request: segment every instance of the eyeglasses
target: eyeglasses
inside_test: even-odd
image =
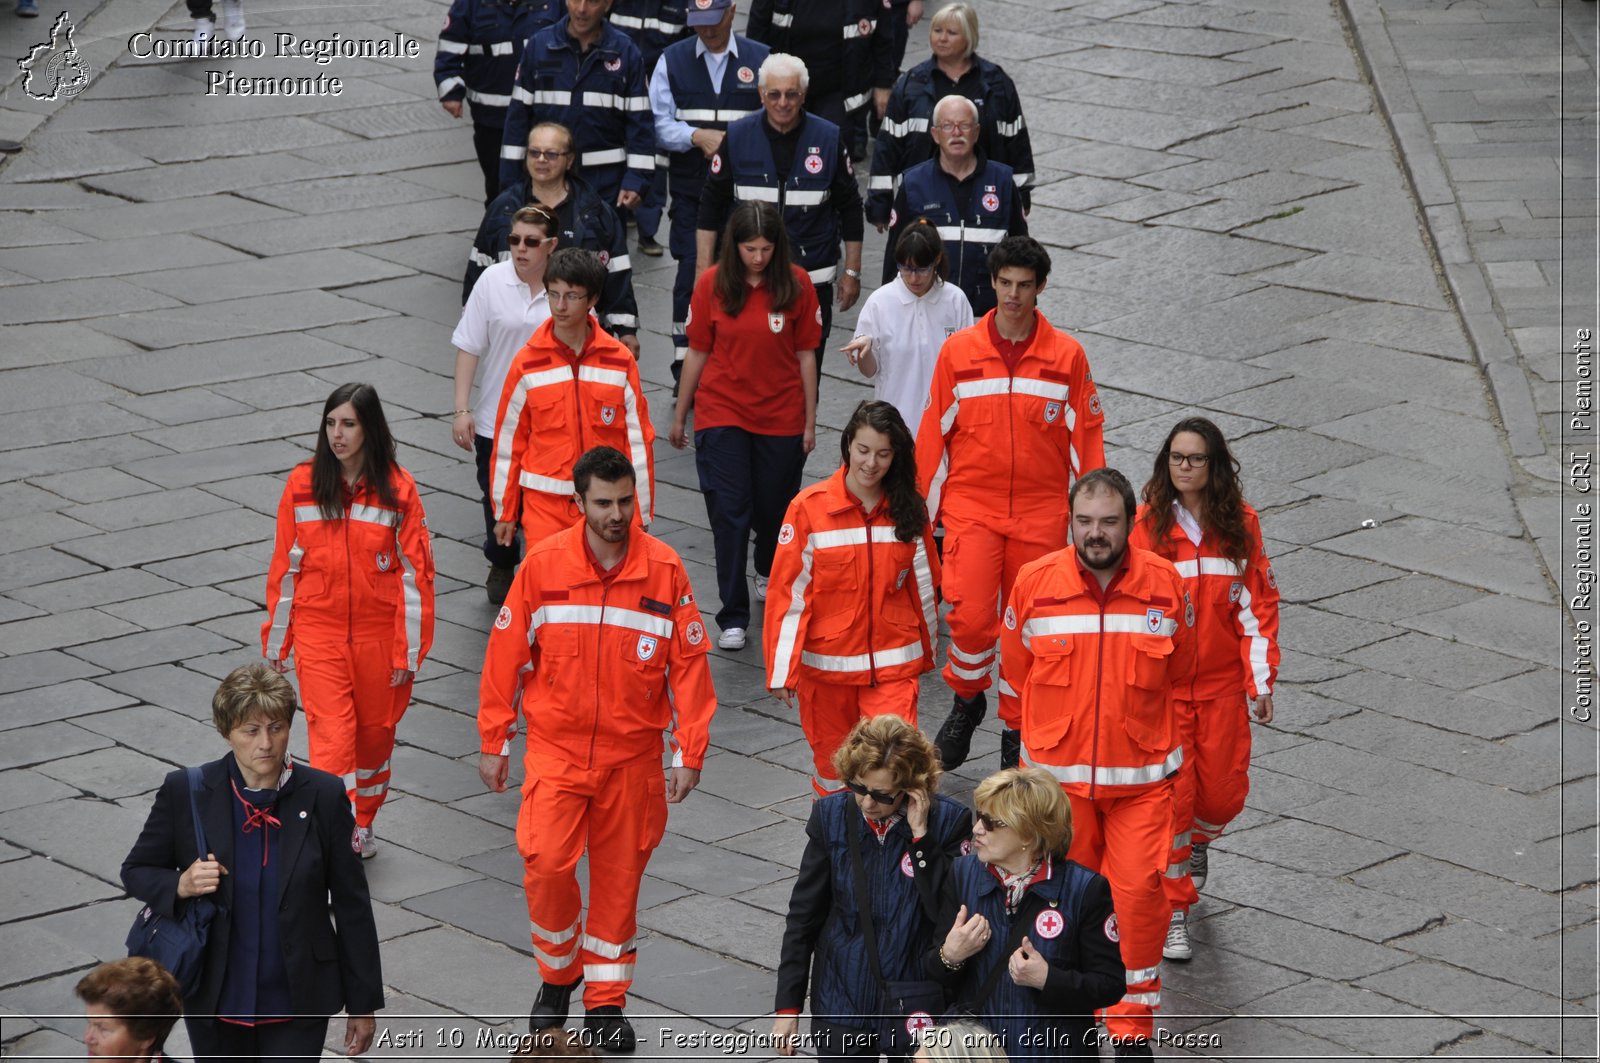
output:
[[[563,305],[570,303],[580,303],[592,298],[587,292],[579,290],[559,292],[553,292],[546,288],[547,301],[552,304]]]
[[[762,92],[762,98],[772,101],[795,101],[803,98],[803,92],[796,90],[767,90]]]
[[[972,132],[977,126],[976,122],[942,122],[932,127],[938,131],[947,134]]]
[[[925,278],[934,272],[935,267],[931,266],[923,267],[917,267],[901,263],[897,266],[899,273],[915,279],[920,279]]]
[[[526,153],[528,158],[540,161],[553,161],[573,153],[569,151],[545,150],[528,148]]]
[[[1169,464],[1175,467],[1205,468],[1209,461],[1209,455],[1204,453],[1183,454],[1175,451],[1169,451],[1168,458]]]
[[[507,243],[509,247],[514,248],[525,246],[531,249],[535,249],[541,246],[543,242],[552,238],[537,236],[520,236],[514,234],[507,236]]]
[[[1008,824],[1002,820],[995,818],[991,814],[980,811],[974,811],[973,816],[975,825],[982,825],[986,832],[992,832],[1007,828]]]
[[[845,786],[852,793],[862,797],[868,797],[877,803],[883,805],[889,805],[894,804],[904,792],[886,793],[871,789],[862,784],[855,782],[846,782]]]

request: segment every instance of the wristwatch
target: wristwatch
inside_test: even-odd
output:
[[[861,273],[858,269],[845,268],[843,271],[844,276],[854,279],[860,279]]]

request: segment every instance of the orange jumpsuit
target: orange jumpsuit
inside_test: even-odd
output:
[[[1195,610],[1173,565],[1152,553],[1129,547],[1124,564],[1103,595],[1096,579],[1081,568],[1074,548],[1068,547],[1023,567],[1012,590],[1003,621],[1000,714],[1007,727],[1020,728],[1025,763],[1046,769],[1060,780],[1072,804],[1074,832],[1069,857],[1105,875],[1110,882],[1126,972],[1126,995],[1105,1012],[1108,1032],[1125,1037],[1150,1037],[1160,996],[1159,967],[1170,911],[1161,886],[1170,848],[1174,774],[1184,759],[1173,717],[1174,682],[1193,669]]]
[[[936,361],[929,400],[917,436],[918,481],[933,515],[946,529],[942,595],[953,607],[947,618],[952,638],[943,677],[957,695],[971,699],[988,688],[999,630],[999,610],[1022,565],[1068,543],[1067,490],[1080,474],[1104,465],[1101,404],[1081,345],[1037,312],[1034,332],[1012,367],[1007,364],[992,312],[946,341]]]
[[[489,638],[480,688],[479,729],[482,753],[509,755],[519,708],[528,726],[518,836],[536,960],[545,983],[571,985],[580,974],[570,969],[581,960],[585,1008],[623,1004],[634,974],[637,896],[645,865],[664,832],[667,815],[661,733],[671,730],[674,767],[702,768],[715,700],[707,653],[710,645],[684,567],[674,550],[634,525],[623,562],[602,576],[579,523],[529,547]],[[575,868],[587,847],[590,882],[587,924],[580,918],[581,898]]]
[[[1220,555],[1215,536],[1203,535],[1197,545],[1175,521],[1164,543],[1152,543],[1146,507],[1141,505],[1129,543],[1155,551],[1175,564],[1196,607],[1196,661],[1193,674],[1176,685],[1177,726],[1185,754],[1184,765],[1176,779],[1174,836],[1164,885],[1172,908],[1186,910],[1198,899],[1189,872],[1193,841],[1212,842],[1242,809],[1247,795],[1251,742],[1248,699],[1271,694],[1280,657],[1278,642],[1278,589],[1263,548],[1257,512],[1244,504],[1244,521],[1257,547],[1244,565]]]
[[[833,755],[858,719],[885,714],[900,715],[915,726],[919,675],[934,668],[939,568],[930,525],[912,543],[898,540],[886,497],[869,514],[846,486],[843,467],[827,480],[804,489],[790,503],[780,530],[768,591],[763,637],[769,689],[797,689],[801,725],[813,752],[813,789],[822,797],[843,788],[831,765]]]
[[[388,508],[364,482],[345,494],[343,515],[331,520],[324,516],[313,497],[310,462],[292,470],[278,509],[275,546],[266,584],[267,617],[262,629],[264,657],[285,662],[292,651],[307,722],[311,765],[342,777],[351,796],[358,826],[369,827],[388,794],[396,727],[408,706],[414,676],[431,645],[434,622],[434,563],[426,520],[413,477],[396,465],[392,480],[399,508]],[[390,686],[393,670],[412,673],[399,687]]]
[[[647,526],[653,517],[654,486],[653,429],[635,361],[629,350],[590,320],[590,341],[578,355],[555,337],[553,320],[542,323],[514,358],[503,386],[493,433],[489,496],[498,522],[520,521],[527,546],[577,523],[581,515],[575,500],[571,469],[580,455],[596,446],[613,446],[635,466],[638,518]]]

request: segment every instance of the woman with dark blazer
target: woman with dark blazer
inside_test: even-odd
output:
[[[363,868],[355,843],[355,824],[344,785],[337,777],[288,759],[287,748],[296,699],[290,682],[261,663],[234,670],[213,696],[213,721],[233,751],[202,766],[196,799],[207,850],[198,853],[185,770],[166,776],[139,838],[121,868],[127,891],[165,918],[176,918],[193,898],[210,897],[216,904],[199,986],[184,1002],[185,1022],[197,1062],[233,1058],[319,1059],[331,1015],[348,1011],[344,1050],[352,1055],[366,1051],[375,1035],[374,1011],[384,1006],[378,940]]]

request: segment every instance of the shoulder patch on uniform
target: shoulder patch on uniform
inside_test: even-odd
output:
[[[1106,920],[1103,926],[1105,937],[1112,942],[1116,943],[1120,942],[1120,933],[1116,914],[1113,912]]]
[[[640,600],[640,608],[650,612],[665,616],[669,616],[671,612],[671,607],[668,603],[642,596]]]
[[[792,523],[784,523],[780,529],[777,539],[778,545],[786,545],[794,540],[795,534],[795,529]]]
[[[1008,605],[1005,611],[1004,618],[1004,624],[1007,629],[1015,630],[1017,626],[1017,619],[1015,613],[1014,608]]]
[[[509,606],[503,606],[500,609],[494,622],[494,627],[499,630],[504,630],[510,627],[513,616],[512,612]]]
[[[686,640],[690,646],[698,646],[705,640],[705,631],[701,622],[697,620],[691,622],[687,627],[685,633]]]

